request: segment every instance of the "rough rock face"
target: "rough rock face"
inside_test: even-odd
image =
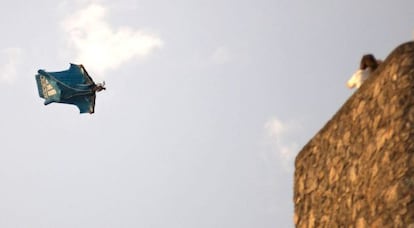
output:
[[[353,95],[321,130],[302,150],[298,155],[296,160],[294,196],[295,214],[294,220],[296,227],[302,228],[321,227],[352,227],[356,228],[375,227],[404,227],[414,228],[414,41],[402,45],[395,49],[372,75]]]

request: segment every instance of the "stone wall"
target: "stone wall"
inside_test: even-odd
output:
[[[302,150],[296,158],[295,167],[294,199],[295,211],[294,220],[296,227],[353,227],[357,228],[370,227],[405,227],[414,228],[414,41],[402,45],[395,49],[372,75],[352,96],[320,131]]]

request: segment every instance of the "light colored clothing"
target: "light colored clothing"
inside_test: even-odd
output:
[[[365,70],[358,69],[351,77],[348,81],[347,84],[348,87],[352,89],[353,88],[359,88],[366,79],[370,76],[371,72],[370,68],[366,68]]]

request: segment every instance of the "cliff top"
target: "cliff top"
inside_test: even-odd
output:
[[[354,93],[342,106],[317,134],[308,142],[297,156],[296,159],[300,159],[307,146],[315,139],[323,135],[334,127],[334,125],[340,121],[341,117],[346,116],[353,112],[357,112],[356,108],[363,109],[365,105],[358,105],[361,101],[368,102],[371,100],[375,100],[378,95],[384,91],[384,87],[388,86],[390,90],[399,86],[390,85],[394,82],[398,81],[402,77],[406,77],[408,73],[409,75],[408,79],[414,84],[414,41],[410,41],[399,46],[392,51],[388,56],[362,85],[359,89],[357,89]],[[385,93],[381,99],[384,99]],[[370,97],[370,99],[363,99],[366,98]],[[391,94],[386,94],[388,96]]]

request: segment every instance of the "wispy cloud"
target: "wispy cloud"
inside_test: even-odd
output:
[[[210,58],[211,58],[211,61],[216,64],[223,64],[227,63],[231,61],[231,57],[232,57],[230,52],[228,48],[223,46],[221,47],[217,47],[219,48],[215,49]]]
[[[271,146],[273,155],[280,160],[285,169],[292,169],[293,161],[296,155],[300,148],[298,143],[296,139],[300,133],[301,127],[298,121],[281,121],[278,117],[273,117],[264,124],[264,128],[266,132],[267,139]]]
[[[0,80],[1,82],[12,83],[17,78],[19,65],[21,64],[23,51],[19,48],[7,48],[0,50]]]
[[[155,50],[161,48],[163,44],[161,38],[154,34],[126,26],[122,26],[118,28],[113,28],[110,23],[106,20],[105,16],[108,9],[104,5],[96,3],[92,3],[65,18],[61,25],[70,48],[74,49],[75,53],[75,57],[74,61],[84,64],[91,71],[98,74],[102,74],[109,69],[116,69],[126,62],[136,57],[146,57]]]

